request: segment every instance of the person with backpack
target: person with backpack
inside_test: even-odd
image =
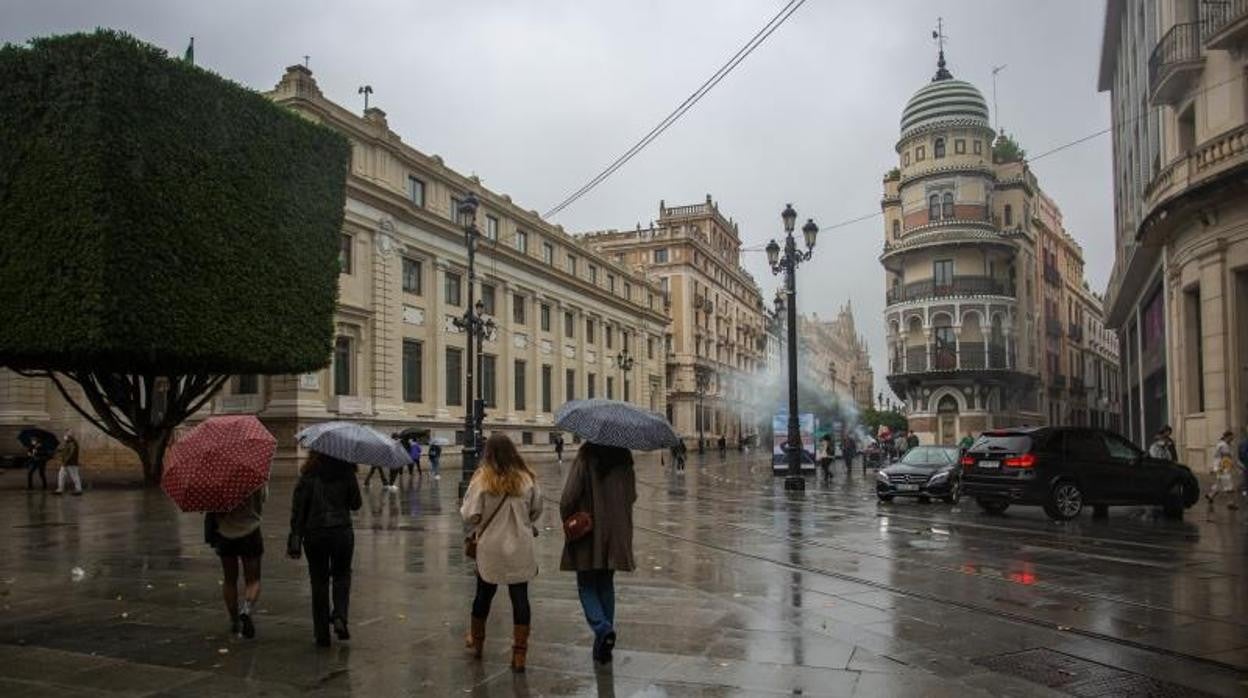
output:
[[[311,589],[313,626],[316,645],[330,647],[330,626],[340,640],[350,639],[348,623],[354,541],[352,513],[362,507],[362,499],[356,473],[356,465],[312,450],[307,456],[292,496],[291,525],[287,543],[287,555],[296,560],[302,553],[306,554]]]
[[[476,592],[473,600],[466,646],[475,660],[482,658],[486,624],[493,599],[500,585],[507,585],[512,606],[513,620],[512,671],[519,674],[525,671],[531,616],[527,585],[538,573],[535,539],[538,534],[536,523],[542,513],[543,503],[536,476],[519,454],[513,442],[505,434],[494,434],[486,442],[481,461],[470,482],[460,510],[463,521],[473,529],[465,544],[465,554],[476,559]]]

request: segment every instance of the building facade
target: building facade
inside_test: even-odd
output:
[[[856,331],[851,303],[845,303],[834,320],[822,320],[817,315],[799,316],[799,329],[800,355],[807,380],[812,381],[823,394],[836,396],[838,401],[851,402],[859,411],[873,406],[873,373],[866,339]]]
[[[730,442],[755,435],[761,407],[752,398],[768,359],[767,316],[759,286],[740,263],[741,242],[737,224],[723,215],[709,194],[702,203],[669,207],[660,201],[658,220],[631,230],[611,230],[588,233],[580,237],[585,244],[621,265],[647,275],[658,285],[672,320],[665,339],[667,404],[666,415],[682,438],[695,445],[700,435],[713,442],[723,435]]]
[[[553,425],[553,412],[568,399],[595,397],[621,398],[658,412],[666,410],[664,337],[668,323],[661,289],[634,270],[604,256],[501,195],[446,167],[440,158],[415,150],[388,128],[384,112],[374,107],[361,116],[326,99],[307,68],[293,65],[268,97],[347,136],[353,146],[340,253],[341,272],[331,365],[321,371],[295,376],[235,376],[210,406],[211,413],[256,413],[278,437],[281,458],[294,457],[293,434],[308,424],[339,418],[368,424],[388,432],[418,425],[453,443],[462,443],[465,410],[474,397],[465,394],[466,336],[452,322],[464,314],[468,297],[465,234],[456,216],[459,199],[472,191],[480,201],[477,223],[484,237],[477,248],[475,296],[496,325],[475,370],[486,404],[485,431],[508,433],[519,445],[546,448]],[[6,420],[72,426],[84,435],[84,460],[96,464],[130,455],[77,419],[50,386],[5,372],[0,378],[0,400]]]
[[[1004,135],[999,136],[990,128],[987,104],[977,87],[954,78],[946,67],[942,51],[935,77],[912,97],[903,111],[897,144],[898,166],[884,176],[884,250],[880,258],[886,277],[886,332],[889,349],[889,385],[904,403],[912,428],[927,443],[955,443],[964,435],[1003,425],[1073,423],[1085,418],[1087,407],[1083,328],[1092,308],[1084,302],[1082,250],[1062,225],[1060,208],[1043,193],[1032,170]]]
[[[1115,263],[1105,298],[1106,325],[1117,331],[1123,368],[1123,431],[1141,445],[1163,424],[1172,424],[1181,459],[1203,464],[1212,445],[1226,429],[1239,431],[1248,420],[1248,156],[1248,5],[1242,2],[1197,2],[1193,0],[1108,0],[1099,70],[1099,89],[1111,94],[1114,145]]]

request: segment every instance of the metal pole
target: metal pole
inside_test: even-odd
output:
[[[465,232],[467,245],[467,309],[465,314],[466,348],[467,355],[466,368],[464,439],[463,458],[459,488],[459,495],[462,500],[474,473],[477,463],[477,448],[475,411],[476,407],[473,390],[474,368],[474,335],[478,319],[475,315],[474,305],[475,299],[475,223],[469,222]]]
[[[801,491],[805,489],[805,481],[801,474],[802,446],[798,411],[797,338],[797,309],[795,279],[798,252],[791,232],[786,237],[784,259],[786,276],[785,280],[787,299],[788,345],[787,349],[788,369],[788,475],[785,481],[785,489],[791,491]]]

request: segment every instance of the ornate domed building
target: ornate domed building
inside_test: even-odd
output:
[[[1006,424],[1041,423],[1034,309],[1035,239],[1027,220],[1038,186],[1024,162],[993,163],[994,134],[986,101],[974,85],[954,78],[946,66],[942,49],[935,76],[910,99],[903,110],[896,150],[899,164],[884,177],[885,246],[880,259],[886,275],[886,329],[889,351],[888,384],[908,409],[911,427],[925,443],[955,443],[964,434]]]

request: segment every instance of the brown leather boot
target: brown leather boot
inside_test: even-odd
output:
[[[513,641],[511,665],[513,672],[518,673],[524,673],[526,668],[527,648],[528,640],[530,632],[530,626],[526,625],[516,625],[513,631]]]
[[[470,651],[472,658],[479,659],[482,657],[485,638],[485,633],[486,619],[472,616],[470,620],[470,629],[465,639],[466,640],[465,647]]]

